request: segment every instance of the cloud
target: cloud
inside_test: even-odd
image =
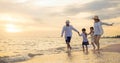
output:
[[[43,21],[47,21],[46,18],[49,20],[52,19],[52,20],[56,18],[58,18],[62,16],[64,16],[64,14],[60,13],[64,11],[64,9],[62,9],[68,5],[75,3],[81,2],[84,3],[92,1],[90,0],[84,1],[84,2],[81,0],[69,0],[71,1],[67,0],[62,1],[56,0],[50,0],[52,1],[46,0],[33,0],[35,1],[31,0],[9,0],[11,1],[7,0],[0,0],[0,10],[1,8],[0,12],[8,12],[15,13],[13,12],[23,14],[31,16],[31,20],[32,18],[33,20],[38,22]]]
[[[51,0],[54,1],[50,3],[55,3],[55,2],[59,3],[59,6],[54,6],[56,5],[48,7],[46,6],[36,5],[32,4],[38,1],[39,2],[44,1],[42,0],[20,0],[22,1],[16,0],[0,0],[0,10],[1,8],[0,12],[5,12],[18,13],[26,15],[29,15],[31,20],[32,18],[35,21],[39,22],[44,21],[46,21],[50,19],[54,20],[53,19],[61,17],[62,18],[66,16],[77,16],[75,15],[79,16],[78,14],[84,13],[93,14],[91,15],[98,14],[96,15],[102,16],[103,19],[111,19],[109,18],[119,17],[120,15],[120,11],[119,13],[120,7],[120,3],[119,5],[120,1],[118,0],[93,0],[95,1],[88,0],[92,2],[88,2],[83,4],[81,4],[77,2],[82,2],[82,0],[71,0],[71,2],[68,1],[70,0],[61,1]],[[85,16],[88,18],[92,17],[89,15],[89,16]],[[62,3],[66,5],[62,6]],[[44,0],[47,1],[49,0]]]
[[[1,8],[0,12],[3,13],[17,13],[31,16],[31,19],[35,20],[36,22],[36,20],[41,20],[42,16],[44,16],[46,12],[46,8],[38,7],[33,7],[33,6],[28,3],[30,2],[22,3],[12,3],[15,1],[11,2],[13,1],[9,2],[6,1],[6,0],[4,1],[0,1],[0,10]],[[44,10],[44,11],[43,12],[43,10]],[[39,18],[40,19],[38,19],[38,18]]]
[[[116,17],[119,17],[120,15],[120,11],[119,13],[120,7],[120,3],[119,5],[120,1],[118,0],[95,0],[95,1],[82,5],[77,4],[75,5],[71,5],[66,7],[63,13],[67,15],[75,15],[83,12],[87,12],[92,13],[96,15],[98,15],[104,17],[103,19],[108,19]]]

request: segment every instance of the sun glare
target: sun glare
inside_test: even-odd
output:
[[[16,0],[13,2],[18,3],[24,3],[28,1],[29,0]]]
[[[15,21],[17,20],[13,17],[7,14],[0,14],[0,20],[1,20],[5,21],[3,20],[8,21]]]
[[[21,32],[22,30],[18,27],[15,25],[11,24],[7,24],[6,27],[6,31],[9,32]]]

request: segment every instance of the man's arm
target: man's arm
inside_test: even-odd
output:
[[[82,34],[79,34],[79,36],[82,36]]]
[[[62,30],[61,36],[62,38],[65,30],[65,25]]]
[[[80,32],[72,26],[71,25],[72,29],[73,30],[78,33]]]
[[[72,30],[76,31],[78,34],[79,35],[80,35],[79,31],[72,26],[71,25],[72,29]]]

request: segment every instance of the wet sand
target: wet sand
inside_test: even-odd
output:
[[[120,57],[119,53],[104,52],[103,54],[103,52],[99,53],[94,53],[90,52],[87,54],[86,54],[82,52],[74,52],[70,53],[66,53],[60,54],[47,55],[41,56],[37,56],[30,60],[23,62],[17,62],[20,63],[119,63],[120,61],[119,59]]]
[[[109,45],[107,46],[102,48],[100,53],[90,50],[89,51],[88,53],[84,53],[84,52],[77,50],[79,51],[71,51],[70,53],[70,51],[66,53],[64,52],[57,54],[48,54],[44,55],[40,54],[28,54],[24,55],[24,54],[22,55],[6,57],[5,56],[0,58],[0,63],[120,63],[120,59],[119,61],[120,55],[120,51],[119,47],[120,49],[120,44],[111,44],[113,45]],[[8,60],[9,58],[9,62]]]
[[[109,45],[105,47],[104,47],[102,51],[105,52],[116,52],[120,53],[120,44],[111,44],[113,45]]]

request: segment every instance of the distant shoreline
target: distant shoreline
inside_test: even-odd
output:
[[[112,37],[107,36],[105,37],[105,36],[101,38],[119,38],[120,38],[120,35],[115,35],[117,36],[110,36]]]

